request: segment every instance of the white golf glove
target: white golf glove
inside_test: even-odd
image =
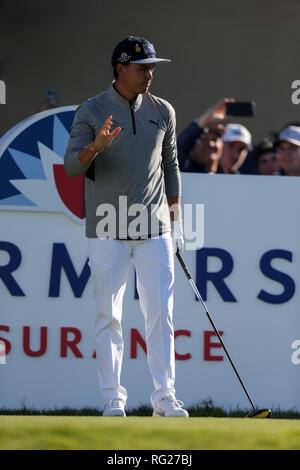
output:
[[[173,247],[173,252],[175,255],[178,249],[181,254],[183,252],[184,246],[183,226],[181,220],[177,220],[175,221],[171,221],[171,232]]]

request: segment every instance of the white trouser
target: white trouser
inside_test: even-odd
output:
[[[154,391],[151,396],[152,404],[171,393],[175,394],[174,384],[175,380],[175,365],[173,315],[174,259],[171,235],[168,231],[159,237],[140,241],[126,241],[94,238],[89,240],[89,264],[91,271],[97,314],[95,324],[95,347],[98,366],[100,389],[105,401],[115,398],[127,399],[127,391],[120,383],[120,379],[124,346],[121,323],[123,298],[126,286],[127,276],[131,262],[135,266],[140,306],[145,318],[145,327],[148,363],[154,384]]]

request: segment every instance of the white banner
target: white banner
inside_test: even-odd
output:
[[[299,219],[300,199],[299,178],[274,176],[182,174],[183,204],[204,204],[204,245],[202,249],[184,251],[184,258],[201,293],[211,315],[256,406],[300,410],[300,321],[299,308],[300,224]],[[87,265],[87,246],[81,212],[70,206],[64,211],[56,196],[55,210],[33,210],[25,203],[34,192],[30,188],[30,177],[25,175],[28,183],[23,200],[20,191],[22,187],[20,174],[17,195],[9,185],[2,212],[0,203],[0,337],[1,350],[0,373],[0,408],[32,407],[39,409],[62,407],[104,407],[98,387],[96,360],[93,356],[93,330],[95,310],[89,269]],[[227,408],[249,408],[249,403],[219,342],[179,263],[176,259],[174,317],[176,337],[176,395],[187,407],[210,398],[214,404]],[[145,352],[143,318],[135,291],[135,277],[132,269],[129,274],[124,302],[123,329],[125,344],[122,383],[128,390],[128,407],[149,404],[153,387]],[[36,148],[46,157],[50,155],[45,142]],[[16,204],[9,210],[9,196],[23,204],[19,211]],[[37,181],[41,175],[34,162],[30,165]],[[57,180],[47,188],[61,194]],[[59,160],[52,154],[53,165],[59,165]],[[3,149],[0,159],[8,158]],[[52,178],[50,169],[44,179]],[[45,114],[48,119],[53,111]],[[13,174],[9,181],[16,181]]]

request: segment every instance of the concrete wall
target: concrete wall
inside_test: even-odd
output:
[[[149,3],[117,0],[110,2],[99,0],[28,0],[24,2],[17,0],[1,0],[0,5],[1,21],[0,78],[6,82],[7,92],[7,105],[0,105],[0,134],[37,110],[44,88],[57,87],[59,95],[59,105],[77,104],[107,87],[112,77],[110,65],[110,58],[114,45],[129,34],[142,35],[153,41],[159,55],[173,59],[171,65],[163,64],[157,67],[156,77],[152,85],[152,92],[169,100],[177,111],[178,133],[193,118],[206,108],[225,96],[243,100],[253,99],[257,104],[257,115],[255,119],[246,119],[239,121],[248,126],[257,141],[271,131],[276,131],[288,121],[299,119],[300,105],[293,105],[291,101],[291,82],[300,78],[298,65],[300,37],[300,3],[296,1],[263,0],[259,1],[231,0],[153,0]]]

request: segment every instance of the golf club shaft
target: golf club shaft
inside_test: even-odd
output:
[[[227,357],[230,362],[237,377],[250,403],[253,409],[256,410],[256,408],[243,382],[235,366],[225,345],[212,319],[203,300],[197,287],[184,261],[180,252],[177,250],[176,255],[189,281],[198,299],[202,305],[209,320],[222,346],[225,352]]]

